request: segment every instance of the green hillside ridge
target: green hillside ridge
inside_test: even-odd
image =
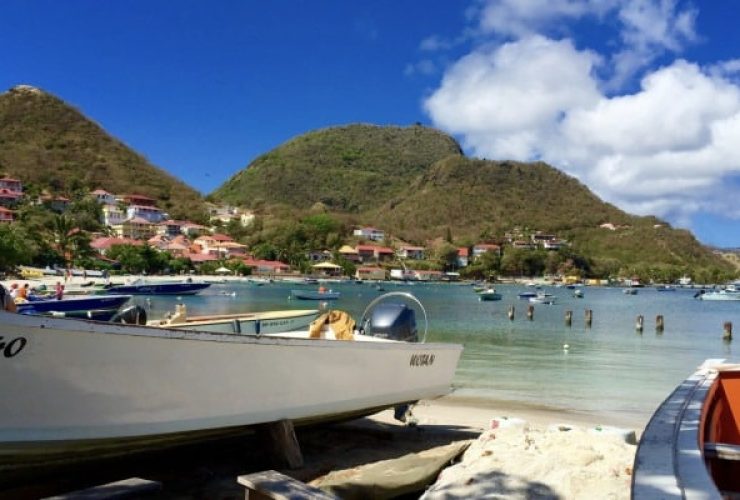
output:
[[[373,225],[385,230],[391,240],[425,245],[443,237],[460,246],[483,241],[503,242],[505,234],[517,228],[528,234],[539,230],[568,241],[568,249],[603,269],[630,266],[647,268],[701,269],[708,274],[735,272],[735,267],[699,243],[688,231],[676,230],[654,217],[634,217],[599,199],[584,184],[544,163],[524,163],[466,158],[454,137],[420,124],[406,127],[355,124],[307,132],[260,156],[209,196],[213,200],[255,209],[258,217],[254,227],[240,229],[239,240],[261,248],[264,255],[298,255],[317,246],[334,249],[348,241],[353,225]],[[154,166],[62,100],[31,86],[18,86],[0,95],[0,173],[21,179],[30,191],[67,195],[98,187],[117,194],[136,193],[150,196],[173,217],[204,221],[206,217],[205,203],[199,193],[171,175]],[[606,221],[619,227],[615,232],[598,226]]]
[[[403,127],[364,125],[357,124],[314,131],[302,135],[259,157],[212,194],[214,198],[233,204],[255,207],[283,204],[300,209],[308,208],[319,202],[333,211],[360,213],[379,207],[388,200],[403,193],[409,183],[428,169],[431,164],[450,155],[462,156],[461,148],[453,138],[436,130],[420,126]]]
[[[649,268],[704,269],[705,273],[732,272],[732,266],[700,243],[688,231],[672,229],[668,224],[653,217],[632,216],[601,200],[579,181],[542,162],[527,163],[466,158],[453,138],[441,132],[425,127],[382,127],[366,125],[352,125],[309,132],[290,141],[261,156],[212,194],[213,198],[259,209],[268,229],[288,218],[300,218],[318,207],[345,225],[359,223],[383,228],[392,239],[424,245],[433,239],[451,235],[455,244],[503,240],[503,235],[517,228],[530,232],[543,231],[568,241],[570,250],[588,258],[601,269]],[[253,235],[251,242],[264,241],[268,233]],[[615,232],[598,226],[609,222],[619,228]]]
[[[205,206],[201,195],[183,182],[150,163],[143,157],[110,135],[80,112],[53,95],[29,86],[17,86],[0,95],[0,173],[19,179],[28,185],[60,195],[68,195],[76,190],[101,188],[115,194],[141,194],[157,199],[160,207],[174,217],[204,220]]]

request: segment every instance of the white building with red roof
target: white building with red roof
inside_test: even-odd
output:
[[[360,238],[367,239],[374,241],[383,241],[385,238],[385,234],[383,230],[372,227],[363,227],[354,230],[353,235]]]

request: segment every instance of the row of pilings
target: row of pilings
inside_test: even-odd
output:
[[[723,325],[723,331],[722,338],[727,341],[732,340],[732,333],[733,327],[732,322],[727,321]],[[657,315],[655,319],[655,329],[656,333],[663,333],[665,326],[664,315]],[[584,323],[587,328],[591,328],[593,321],[593,310],[589,309],[584,309]],[[635,330],[641,334],[644,329],[644,315],[637,315],[635,323]],[[573,310],[566,310],[564,320],[566,326],[571,327],[573,322]],[[526,313],[527,320],[534,321],[534,305],[529,304],[527,308]],[[510,304],[507,315],[512,322],[515,318],[515,307]]]

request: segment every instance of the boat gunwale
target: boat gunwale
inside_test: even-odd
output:
[[[124,324],[112,323],[73,318],[62,318],[42,316],[24,315],[0,311],[0,317],[4,326],[36,329],[91,334],[112,334],[125,336],[151,338],[157,340],[184,340],[241,344],[306,346],[340,348],[354,348],[359,344],[366,348],[370,347],[383,349],[400,348],[411,350],[418,349],[463,350],[462,344],[442,343],[414,343],[384,339],[375,339],[375,341],[347,341],[331,339],[306,339],[289,336],[292,332],[283,332],[287,335],[283,338],[277,334],[239,334],[180,329],[173,327]],[[74,328],[74,325],[84,325],[86,328]],[[9,321],[3,319],[8,317]]]
[[[704,420],[705,404],[725,360],[713,359],[706,361],[691,375],[679,384],[655,411],[644,430],[635,455],[631,488],[631,499],[653,498],[659,489],[661,498],[701,499],[721,497],[706,465],[701,447],[702,443],[702,424]]]

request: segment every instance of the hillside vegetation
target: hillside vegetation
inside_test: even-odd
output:
[[[332,211],[360,213],[379,207],[388,200],[405,192],[410,183],[437,161],[451,155],[461,157],[461,149],[454,139],[433,129],[420,126],[402,127],[383,127],[368,125],[350,125],[311,132],[298,137],[259,157],[213,193],[213,197],[231,203],[254,207],[282,204],[297,208],[308,208],[319,202]]]
[[[160,200],[159,205],[174,217],[191,218],[202,221],[205,207],[201,194],[175,177],[152,165],[142,156],[111,136],[80,112],[54,96],[33,87],[18,86],[0,95],[0,173],[22,180],[27,185],[56,194],[67,195],[77,190],[102,188],[115,194],[138,193]]]
[[[456,244],[470,244],[482,241],[502,241],[505,234],[517,229],[526,235],[540,230],[568,241],[570,250],[589,259],[600,271],[670,267],[675,271],[697,269],[731,272],[732,266],[702,245],[687,231],[672,229],[668,224],[653,217],[632,216],[601,200],[577,180],[542,162],[528,163],[483,160],[466,158],[452,137],[421,125],[404,128],[352,125],[307,133],[284,144],[259,158],[213,193],[213,198],[257,208],[268,227],[290,218],[297,219],[309,213],[326,212],[345,225],[366,224],[382,228],[393,239],[424,245],[430,241],[444,237]],[[618,229],[613,231],[598,226],[609,222]],[[264,239],[254,234],[253,241]]]

